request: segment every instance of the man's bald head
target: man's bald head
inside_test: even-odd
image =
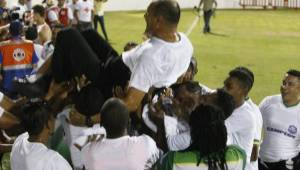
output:
[[[176,25],[179,23],[180,17],[180,8],[178,2],[174,0],[156,0],[158,1],[154,1],[150,4],[149,9],[150,7],[155,17],[162,16],[169,24]]]

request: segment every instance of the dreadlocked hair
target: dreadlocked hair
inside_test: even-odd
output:
[[[202,162],[208,165],[208,170],[226,170],[228,169],[225,158],[227,137],[227,131],[224,122],[225,118],[224,117],[223,111],[216,107],[211,105],[200,105],[192,112],[189,123],[191,128],[191,133],[190,131],[192,142],[188,150],[194,151],[198,151],[197,167]]]

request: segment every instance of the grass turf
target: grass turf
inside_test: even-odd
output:
[[[266,96],[278,93],[282,77],[287,70],[291,68],[300,69],[300,10],[218,10],[215,18],[212,18],[211,27],[212,25],[212,32],[218,35],[206,35],[202,34],[203,20],[202,18],[189,37],[193,44],[194,48],[194,54],[198,61],[198,73],[195,79],[213,88],[222,87],[223,80],[225,79],[229,70],[237,66],[245,66],[250,68],[255,74],[255,83],[250,95],[257,104]],[[105,16],[106,26],[109,38],[113,46],[120,52],[121,52],[125,43],[129,41],[141,42],[145,24],[143,17],[144,12],[107,12]],[[184,32],[189,28],[196,16],[191,10],[186,10],[182,12],[182,17],[179,26],[179,31]]]

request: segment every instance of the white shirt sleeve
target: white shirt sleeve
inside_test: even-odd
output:
[[[68,11],[67,9],[68,13],[68,18],[69,20],[73,20],[74,18],[72,9],[68,7]]]
[[[156,72],[155,67],[153,61],[149,61],[147,58],[149,57],[147,56],[141,56],[141,58],[137,64],[135,65],[133,71],[132,69],[131,79],[130,77],[129,87],[133,87],[137,89],[146,93],[147,93],[150,88],[153,84],[153,79],[155,76]]]
[[[58,21],[58,17],[56,13],[52,10],[50,12],[49,10],[48,17],[48,18],[50,22],[57,21]]]
[[[0,106],[0,119],[2,117],[4,113],[4,109]]]
[[[153,139],[146,135],[143,135],[145,139],[146,147],[148,151],[148,159],[144,169],[149,169],[156,163],[160,156],[160,152],[156,145],[155,141]]]
[[[4,95],[1,91],[0,94],[0,101],[1,103],[4,97]]]
[[[177,135],[169,136],[167,137],[167,141],[168,147],[170,151],[178,151],[183,150],[189,147],[191,143],[191,140],[190,131],[186,131],[186,132],[181,133]]]
[[[57,153],[53,159],[52,159],[50,163],[49,161],[50,166],[49,164],[49,170],[72,170],[72,168],[69,164],[62,156]]]
[[[261,114],[263,114],[269,102],[269,97],[266,97],[266,99],[265,97],[259,105],[259,107]]]

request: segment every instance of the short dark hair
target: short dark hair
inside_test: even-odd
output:
[[[25,38],[28,40],[32,40],[32,41],[37,39],[38,35],[37,27],[34,25],[32,26],[30,26],[26,29],[25,34]]]
[[[174,93],[174,97],[176,97],[182,88],[186,89],[188,92],[198,94],[200,95],[202,90],[202,88],[197,81],[188,81],[181,83],[172,85],[171,87]]]
[[[190,133],[192,142],[188,150],[193,151],[197,151],[201,153],[197,160],[197,167],[203,159],[207,164],[209,169],[219,169],[223,170],[227,169],[227,166],[225,158],[226,147],[227,137],[227,132],[226,127],[224,121],[224,115],[222,110],[212,105],[199,105],[192,113],[190,118],[189,123],[191,129]]]
[[[43,130],[45,126],[48,126],[48,122],[52,116],[51,113],[51,111],[47,104],[46,104],[42,101],[38,101],[34,102],[28,101],[21,110],[21,114],[19,115],[20,117],[21,123],[25,129],[29,134],[30,135],[39,135]]]
[[[13,21],[11,22],[9,27],[9,31],[12,36],[18,36],[22,34],[23,30],[23,24],[18,20]]]
[[[91,121],[91,116],[96,115],[94,114],[100,113],[101,108],[105,101],[104,97],[99,89],[98,89],[91,84],[89,84],[81,89],[74,99],[75,107],[76,110],[81,114],[86,116],[86,125],[90,127],[91,126],[93,125]]]
[[[218,95],[216,103],[217,107],[219,107],[223,112],[226,120],[230,115],[231,115],[235,108],[235,102],[233,96],[232,96],[227,92],[223,89],[217,89],[217,97]]]
[[[171,24],[178,24],[180,19],[181,12],[180,11],[180,7],[178,3],[176,1],[172,0],[160,0],[152,2],[153,8],[153,12],[154,16],[162,16],[165,20]]]
[[[247,89],[247,91],[248,93],[251,89],[253,85],[254,81],[254,76],[252,77],[250,73],[249,75],[250,70],[244,67],[236,67],[236,68],[230,71],[229,75],[230,77],[234,77],[237,78],[242,85],[243,87]]]
[[[129,121],[129,111],[124,103],[119,99],[115,98],[111,98],[106,101],[103,106],[100,112],[101,112],[101,125],[106,129],[107,137],[110,138],[116,138],[122,136],[124,132],[127,128]]]
[[[289,74],[288,75],[294,76],[298,78],[299,80],[300,78],[300,71],[293,69],[291,69],[285,73]]]
[[[32,8],[33,10],[33,12],[38,14],[43,17],[45,16],[45,8],[41,5],[36,5]]]

